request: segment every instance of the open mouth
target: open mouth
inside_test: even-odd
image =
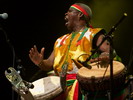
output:
[[[66,21],[65,25],[67,26],[69,23],[68,19],[69,18],[65,17],[65,21]]]

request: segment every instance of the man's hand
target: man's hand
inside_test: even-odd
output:
[[[35,44],[33,47],[34,48],[31,48],[29,52],[29,56],[32,62],[36,65],[37,65],[43,60],[44,56],[44,52],[45,48],[43,47],[39,53]]]

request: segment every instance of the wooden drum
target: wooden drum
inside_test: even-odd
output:
[[[98,91],[102,91],[109,90],[110,88],[110,66],[109,64],[108,68],[101,68],[99,64],[99,68],[98,69],[98,65],[97,63],[93,63],[89,65],[93,66],[91,67],[93,68],[89,69],[85,67],[81,67],[78,72],[77,74],[77,78],[79,82],[79,84],[81,88],[82,89],[88,91],[94,91],[92,92]],[[113,75],[114,85],[113,83],[114,89],[118,89],[119,87],[123,87],[125,82],[126,76],[126,69],[124,65],[120,62],[116,61],[113,61]],[[106,71],[106,73],[104,72]],[[105,73],[105,76],[104,74]]]
[[[60,77],[56,76],[47,76],[49,77],[42,78],[37,80],[31,83],[35,86],[34,87],[33,89],[29,89],[30,92],[33,97],[31,97],[27,99],[26,97],[21,97],[21,100],[50,100],[54,98],[59,95],[61,95],[59,94],[63,91],[60,84]]]

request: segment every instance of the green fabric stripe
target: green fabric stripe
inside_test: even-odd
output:
[[[119,93],[113,96],[116,97],[116,98],[122,96],[124,94],[125,90],[124,88],[123,90],[122,90],[119,92],[117,92]]]
[[[71,86],[75,81],[75,79],[73,80],[67,80],[67,86]]]
[[[115,58],[114,59],[114,60],[122,62],[122,60],[117,54]]]
[[[76,9],[77,10],[81,12],[81,10],[80,10],[75,7],[71,6],[70,8]]]
[[[89,28],[85,28],[80,36],[77,41],[81,40],[85,33],[88,29]]]

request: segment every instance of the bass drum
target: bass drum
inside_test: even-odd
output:
[[[93,68],[89,69],[85,67],[81,67],[78,72],[77,74],[77,78],[79,82],[79,84],[81,88],[82,89],[86,91],[94,91],[92,92],[101,91],[105,91],[110,89],[110,66],[109,64],[108,68],[101,68],[99,64],[97,63],[93,63],[89,65],[93,66],[91,67]],[[113,86],[114,84],[114,89],[118,89],[118,87],[123,87],[125,83],[126,75],[126,69],[124,65],[120,62],[116,61],[113,61],[113,76],[114,82]]]
[[[50,100],[54,98],[59,95],[62,91],[62,89],[60,83],[60,77],[56,76],[47,76],[49,77],[42,78],[37,80],[31,83],[35,86],[34,87],[33,89],[29,89],[30,92],[33,97],[33,100]],[[21,100],[25,100],[22,96],[21,99]]]

